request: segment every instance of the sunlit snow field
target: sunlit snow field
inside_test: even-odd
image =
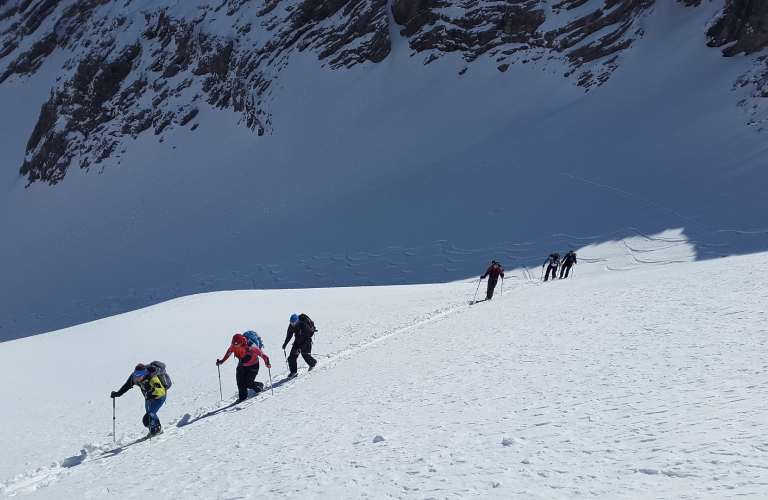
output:
[[[668,233],[665,247],[641,248],[631,241],[580,248],[573,278],[541,284],[538,267],[527,277],[508,276],[492,301],[471,305],[478,279],[445,284],[351,288],[221,292],[184,297],[149,308],[34,337],[1,343],[0,494],[2,498],[495,498],[571,499],[576,498],[764,498],[768,487],[768,355],[766,318],[768,253],[692,262],[688,244]],[[233,334],[248,329],[260,331],[272,360],[274,388],[240,405],[215,411],[235,399],[234,362],[222,366],[223,403],[214,361],[223,355]],[[108,393],[123,384],[136,362],[165,361],[175,382],[159,415],[166,432],[154,441],[131,444],[144,433],[142,398],[137,388],[116,400],[116,444],[112,443],[112,404]],[[285,382],[286,368],[280,351],[289,315],[295,312],[307,312],[319,327],[314,349],[320,365],[310,374],[301,360],[298,380]],[[263,366],[257,380],[270,384]]]
[[[468,64],[457,50],[425,65],[426,53],[416,54],[394,24],[391,54],[383,61],[332,71],[314,50],[292,51],[269,93],[271,130],[261,138],[242,124],[241,115],[202,104],[194,126],[168,129],[158,136],[149,131],[129,139],[102,163],[83,170],[74,162],[59,185],[32,184],[19,174],[29,138],[58,78],[66,79],[86,52],[54,51],[32,76],[14,75],[0,85],[0,342],[30,336],[142,308],[187,295],[230,290],[445,283],[473,277],[491,258],[518,269],[535,266],[550,252],[599,242],[612,243],[640,234],[652,236],[683,226],[691,257],[700,260],[768,250],[767,137],[746,123],[768,114],[764,100],[750,98],[758,83],[734,86],[735,81],[757,67],[754,57],[723,58],[719,48],[708,47],[705,33],[726,2],[717,0],[690,7],[674,1],[657,2],[638,17],[637,39],[616,59],[617,69],[604,85],[586,90],[562,75],[575,71],[564,54],[513,64],[503,74],[492,50]],[[125,27],[117,45],[134,44],[145,22],[144,10],[155,11],[166,3],[153,0],[102,3],[97,10]],[[568,10],[559,2],[539,2],[549,21],[543,30],[566,25],[578,14],[609,4],[594,0]],[[163,15],[190,25],[210,0],[169,1]],[[232,32],[232,19],[222,14],[207,20],[205,31]],[[256,22],[247,37],[271,37],[267,27]],[[451,2],[467,11],[483,8],[483,2]],[[262,10],[261,2],[240,2],[243,12]],[[57,30],[54,16],[38,29],[40,33]],[[145,57],[154,57],[151,41],[141,38]],[[282,10],[301,1],[279,2]]]

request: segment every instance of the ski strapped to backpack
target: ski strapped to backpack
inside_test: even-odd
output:
[[[259,335],[255,331],[249,330],[242,334],[247,340],[249,347],[255,344],[259,349],[263,349],[263,342]]]
[[[167,391],[172,385],[172,381],[170,377],[166,371],[166,365],[159,361],[154,361],[148,365],[148,372],[153,376],[157,376],[162,384]]]
[[[315,335],[314,334],[317,330],[314,323],[307,315],[302,313],[298,315],[299,321],[305,323],[310,327],[311,335]]]

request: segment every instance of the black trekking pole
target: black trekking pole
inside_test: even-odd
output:
[[[152,428],[150,424],[149,430],[149,434],[148,434],[150,442],[151,442],[152,438]],[[148,400],[146,398],[145,400],[145,407],[146,409],[147,405]],[[147,422],[151,424],[151,419],[150,422]],[[147,414],[149,414],[148,412]],[[146,415],[145,416],[146,418]]]
[[[116,441],[116,406],[115,399],[113,396],[113,443],[117,442]]]
[[[473,303],[476,302],[476,297],[477,293],[479,290],[480,283],[482,282],[482,278],[481,277],[478,283],[478,286],[476,290],[476,292],[473,299]]]
[[[219,378],[220,388],[220,401],[223,401],[223,394],[221,382],[220,367],[220,365],[217,365],[218,374]]]
[[[283,348],[285,361],[285,362],[290,374],[290,367],[287,360],[287,355],[285,349],[286,348]]]
[[[500,296],[503,296],[503,282],[504,278],[502,275],[501,280],[502,278],[502,283],[500,292]]]

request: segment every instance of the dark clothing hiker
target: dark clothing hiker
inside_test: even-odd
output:
[[[572,250],[567,253],[563,259],[561,266],[560,273],[560,278],[563,279],[564,277],[567,278],[570,270],[573,265],[577,263],[576,253]]]
[[[288,377],[296,377],[298,373],[297,359],[300,354],[309,367],[309,371],[314,368],[317,362],[311,355],[312,345],[312,336],[314,332],[313,324],[309,318],[304,314],[298,315],[295,314],[291,316],[285,341],[283,345],[283,351],[293,337],[295,339],[290,350],[290,354],[287,358],[290,372]]]
[[[487,287],[486,300],[491,300],[494,293],[494,290],[499,278],[499,276],[504,277],[504,270],[501,268],[499,263],[495,261],[492,261],[492,265],[488,268],[485,274],[480,277],[481,280],[488,277],[488,283]]]

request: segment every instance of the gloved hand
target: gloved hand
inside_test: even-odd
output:
[[[265,355],[264,358],[265,364],[267,368],[271,368],[271,363],[270,365],[269,357]]]
[[[481,274],[480,279],[483,279],[484,276],[482,275]]]
[[[285,350],[287,346],[287,342],[282,345],[282,349]]]
[[[220,366],[222,363],[222,361],[218,359],[216,361],[216,366]]]
[[[545,266],[545,264],[541,264],[543,265],[540,267],[544,268]]]
[[[111,398],[115,398],[118,397],[116,391],[112,391],[110,396]]]

